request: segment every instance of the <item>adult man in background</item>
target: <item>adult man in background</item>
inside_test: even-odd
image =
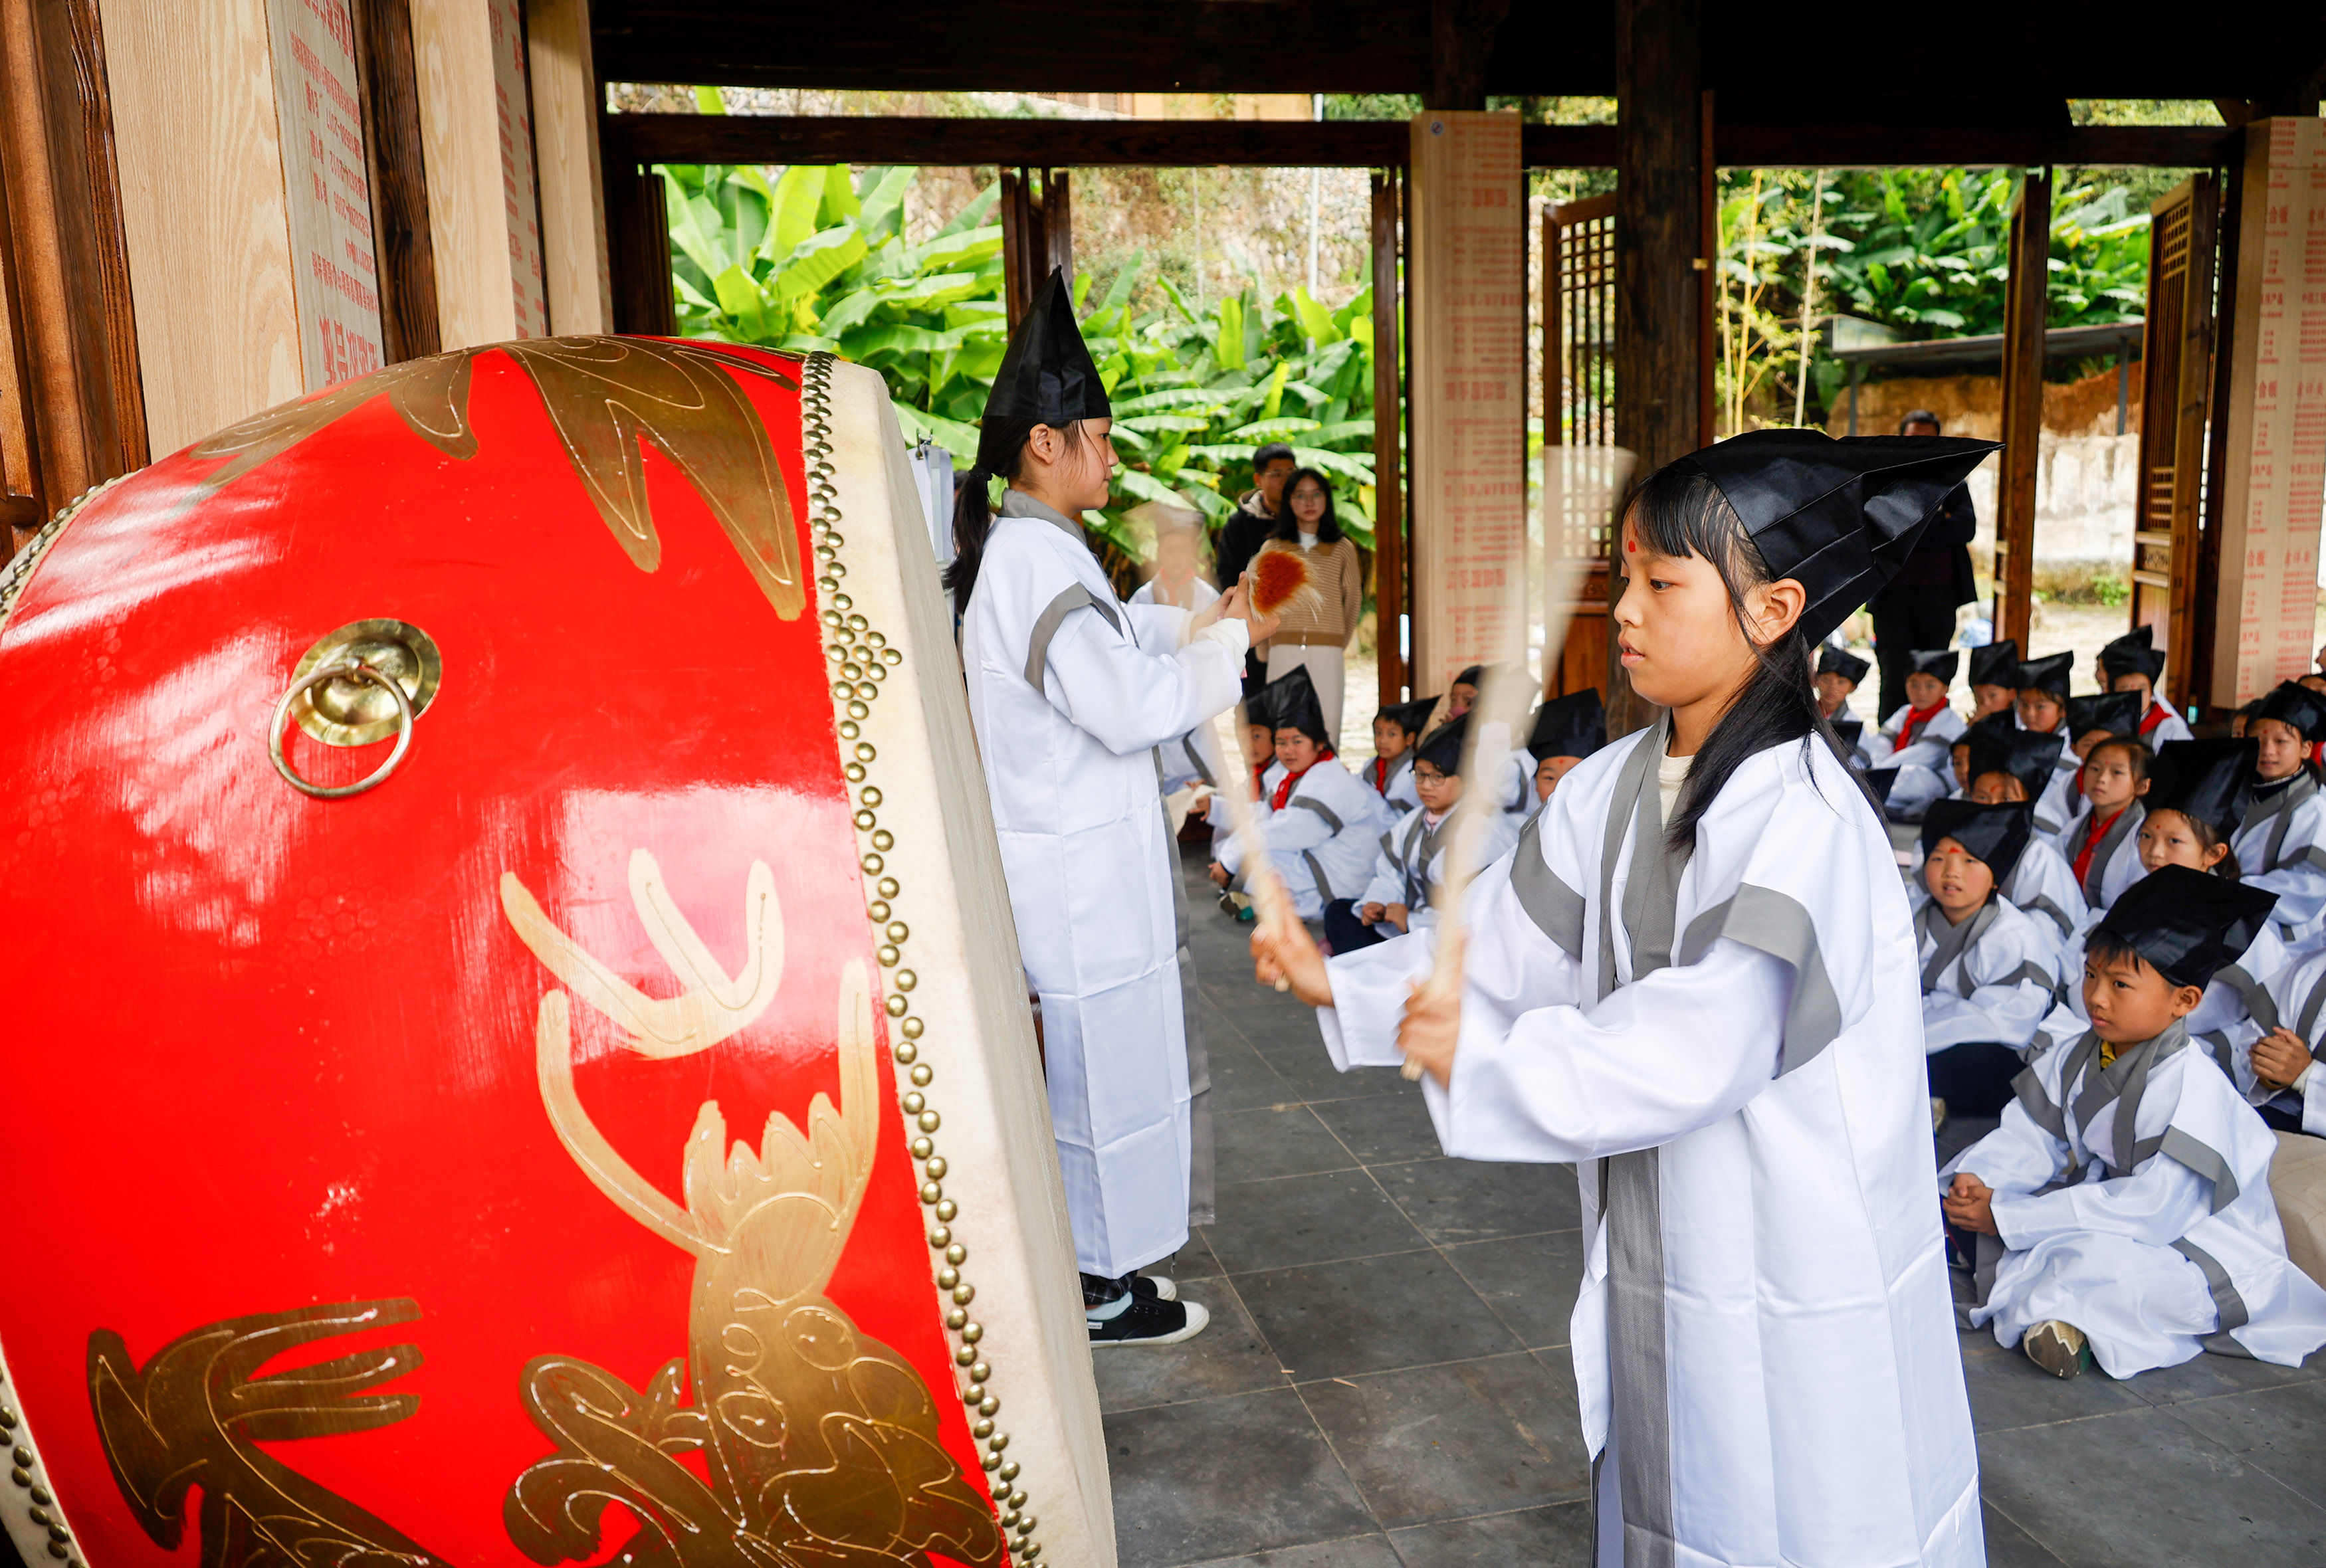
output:
[[[1252,555],[1276,528],[1283,508],[1283,488],[1298,465],[1290,446],[1283,443],[1270,443],[1256,449],[1252,461],[1255,488],[1240,498],[1237,513],[1222,526],[1214,543],[1216,579],[1223,591],[1233,586],[1245,571]]]
[[[1913,668],[1913,650],[1942,650],[1953,645],[1957,607],[1976,600],[1977,589],[1968,547],[1976,533],[1976,514],[1967,487],[1958,485],[1946,496],[1897,575],[1869,603],[1881,680],[1878,712],[1887,715],[1908,704],[1904,681]],[[1914,410],[1900,420],[1901,437],[1937,437],[1942,433],[1937,414],[1927,410]]]

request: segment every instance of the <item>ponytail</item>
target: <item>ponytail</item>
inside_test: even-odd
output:
[[[982,421],[976,459],[957,485],[953,523],[954,558],[943,571],[943,585],[952,596],[956,615],[964,615],[980,571],[983,551],[993,523],[989,487],[993,478],[1016,478],[1026,445],[1035,426],[1045,422],[1019,417]],[[1071,446],[1080,444],[1083,422],[1075,421],[1056,426]]]

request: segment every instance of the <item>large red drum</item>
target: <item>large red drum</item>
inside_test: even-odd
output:
[[[12,1261],[0,1276],[0,1517],[32,1565],[348,1568],[613,1562],[690,1568],[1113,1561],[1103,1452],[1020,975],[925,524],[879,378],[828,359],[644,339],[522,342],[407,363],[256,417],[86,498],[0,573],[0,794],[15,807],[0,843],[7,1048],[0,1055]]]

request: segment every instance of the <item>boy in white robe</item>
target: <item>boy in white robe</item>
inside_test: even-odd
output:
[[[1828,642],[1819,645],[1813,683],[1819,716],[1829,722],[1847,717],[1847,703],[1871,669],[1870,662]]]
[[[1297,914],[1303,921],[1322,921],[1326,905],[1361,888],[1369,877],[1380,832],[1387,820],[1381,801],[1342,765],[1332,750],[1320,700],[1306,668],[1298,667],[1269,685],[1261,699],[1273,720],[1277,761],[1263,775],[1257,825],[1273,870],[1281,878]],[[1232,833],[1216,843],[1212,874],[1214,882],[1235,892],[1247,891],[1242,872],[1251,848]]]
[[[1511,855],[1474,883],[1441,976],[1434,930],[1324,961],[1297,932],[1256,933],[1257,971],[1314,1003],[1336,1065],[1410,1064],[1449,1155],[1478,1159],[1576,1162],[1588,1241],[1572,1345],[1586,1440],[1594,1456],[1596,1563],[1969,1565],[1981,1560],[1976,1464],[1931,1181],[1913,936],[1885,828],[1819,728],[1810,685],[1810,647],[1884,580],[1987,443],[1938,439],[1836,441],[1814,431],[1762,429],[1672,463],[1642,485],[1624,519],[1618,556],[1628,583],[1613,612],[1634,691],[1670,710],[1661,723],[1611,745],[1568,774]]]
[[[1974,725],[1994,715],[2012,715],[2015,705],[2021,650],[2014,638],[1999,638],[1969,650],[1968,681],[1973,703],[1966,722]]]
[[[1904,679],[1909,703],[1891,715],[1867,748],[1871,766],[1899,769],[1884,804],[1891,820],[1918,822],[1931,803],[1948,793],[1950,743],[1966,731],[1964,720],[1947,705],[1947,690],[1959,665],[1959,652],[1951,649],[1910,653],[1912,665]]]
[[[2145,624],[2104,645],[2098,656],[2103,691],[2132,694],[2138,704],[2137,736],[2154,753],[2167,743],[2192,739],[2192,733],[2184,719],[2155,694],[2155,682],[2163,676],[2164,654],[2153,647],[2154,626]]]
[[[2319,1065],[2326,1057],[2326,951],[2318,951],[2292,962],[2267,980],[2268,1027],[2238,1060],[2238,1085],[2272,1130],[2326,1138],[2326,1072]]]
[[[1914,919],[1921,978],[1923,1036],[1934,1129],[1952,1112],[1984,1117],[2000,1112],[2057,988],[2058,945],[2044,929],[2001,895],[2031,837],[2030,807],[1939,802],[1926,817],[1921,839],[1925,856],[1921,879],[1930,896]]]
[[[2061,849],[2090,908],[2103,912],[2133,883],[2147,873],[2138,858],[2138,832],[2146,811],[2141,800],[2147,788],[2150,754],[2138,741],[2113,733],[2101,733],[2088,748],[2080,775],[2082,807],[2061,837]]]
[[[1555,791],[1559,779],[1606,744],[1605,716],[1601,694],[1596,688],[1586,688],[1544,701],[1536,712],[1525,749],[1530,765],[1530,802],[1525,815],[1531,819]]]
[[[1376,756],[1360,771],[1360,781],[1382,799],[1391,815],[1418,808],[1419,803],[1411,780],[1412,754],[1436,701],[1427,699],[1417,701],[1381,706],[1372,722]]]
[[[2063,737],[2018,729],[2008,716],[1990,716],[1970,728],[1964,770],[1970,779],[1967,798],[1979,804],[2027,803],[2031,808],[2031,837],[2006,886],[2005,895],[2022,911],[2045,923],[2062,943],[2079,935],[2088,921],[2089,907],[2070,868],[2045,835],[2041,820],[2033,815],[2033,804],[2053,778],[2055,759],[2063,747]]]
[[[2269,914],[2270,895],[2184,868],[2169,867],[2135,885],[2089,934],[2083,989],[2090,1032],[2043,1055],[2022,1078],[2000,1127],[1955,1158],[1941,1174],[1944,1214],[1973,1255],[1975,1302],[1966,1317],[2058,1378],[2074,1377],[2094,1359],[2114,1378],[2180,1363],[2208,1349],[2292,1367],[2326,1341],[2326,1293],[2288,1261],[2268,1176],[2277,1141],[2203,1050],[2191,1047],[2185,1022],[2217,971],[2239,955]]]
[[[2248,883],[2279,895],[2275,919],[2289,951],[2305,951],[2326,936],[2326,802],[2321,799],[2318,775],[2310,761],[2310,747],[2326,738],[2326,699],[2297,682],[2284,682],[2257,701],[2245,733],[2258,743],[2256,796],[2231,844]]]
[[[2073,654],[2070,651],[2020,664],[2014,710],[2019,728],[2038,734],[2059,734],[2064,747],[2055,761],[2053,775],[2034,797],[2034,825],[2036,832],[2051,840],[2055,847],[2081,804],[2076,784],[2082,759],[2066,747],[2069,738],[2066,724]]]
[[[1465,830],[1480,835],[1472,863],[1484,866],[1500,858],[1515,842],[1521,825],[1507,812],[1488,811],[1458,819],[1451,814],[1463,795],[1462,753],[1468,728],[1466,716],[1434,731],[1414,757],[1415,786],[1423,800],[1420,807],[1405,814],[1382,834],[1371,878],[1356,897],[1326,905],[1324,923],[1326,941],[1335,953],[1357,951],[1431,923],[1436,917],[1433,901],[1456,832]]]

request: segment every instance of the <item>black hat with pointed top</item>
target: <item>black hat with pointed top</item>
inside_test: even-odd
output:
[[[978,465],[993,470],[1012,453],[989,449],[1001,439],[1001,429],[1008,422],[1021,420],[1058,427],[1084,419],[1112,417],[1106,390],[1075,320],[1072,299],[1063,273],[1054,268],[1011,332],[984,408]]]
[[[2125,674],[2139,674],[2153,683],[2162,673],[2165,662],[2164,654],[2154,648],[2154,627],[2145,624],[2130,633],[2114,639],[2103,646],[2098,656],[2103,672],[2111,681]]]
[[[1806,590],[1807,603],[1798,623],[1804,638],[1819,642],[1895,576],[1944,498],[1998,443],[1958,438],[1880,437],[1832,438],[1814,430],[1769,429],[1744,432],[1682,458],[1672,467],[1699,471],[1716,486],[1744,527],[1772,580],[1793,579]]]
[[[1394,722],[1410,737],[1419,737],[1437,702],[1437,699],[1422,699],[1402,703],[1383,704],[1377,711],[1375,719]]]
[[[1932,803],[1923,821],[1920,841],[1926,858],[1942,840],[1951,838],[1990,869],[1998,886],[2009,880],[2032,835],[2032,805],[2025,803],[1983,804],[1965,800],[1944,799]]]
[[[1544,701],[1536,713],[1526,747],[1538,761],[1553,756],[1588,757],[1606,744],[1605,713],[1600,693],[1596,688],[1585,689]]]
[[[1959,666],[1960,657],[1958,650],[1951,649],[1917,650],[1911,652],[1912,672],[1931,675],[1943,683],[1951,683]]]
[[[2119,896],[2096,926],[2129,945],[2173,985],[2205,988],[2218,971],[2241,957],[2262,929],[2276,902],[2276,895],[2183,866],[2167,865],[2135,882]]]
[[[1838,716],[1828,721],[1830,727],[1846,749],[1855,750],[1859,747],[1863,730],[1863,721],[1854,718]]]
[[[2014,639],[2001,638],[1970,650],[1968,682],[1971,686],[1992,685],[2015,688],[2021,652]]]
[[[1321,702],[1307,668],[1296,665],[1287,675],[1268,683],[1258,700],[1268,714],[1270,726],[1274,729],[1295,728],[1320,746],[1330,747],[1333,741],[1326,729]]]
[[[2172,740],[2159,748],[2150,768],[2148,789],[2143,803],[2150,812],[2170,809],[2210,826],[2225,842],[2242,823],[2256,783],[2258,746],[2255,739],[2220,739]]]
[[[1428,762],[1442,775],[1449,777],[1458,775],[1471,715],[1467,712],[1440,726],[1416,748],[1416,760]]]
[[[2024,662],[2018,666],[2015,683],[2018,690],[2039,690],[2050,692],[2064,704],[2069,698],[2074,654],[2070,652],[2064,652],[2036,660]]]
[[[1878,803],[1886,807],[1899,774],[1899,766],[1892,765],[1867,770],[1864,775],[1865,779]]]
[[[2031,803],[2039,799],[2052,778],[2066,745],[2065,734],[2031,731],[2016,727],[2008,712],[1988,716],[1970,728],[1969,776],[1974,783],[1986,773],[2001,772],[2019,779]]]
[[[1862,682],[1871,667],[1869,661],[1831,645],[1821,645],[1816,673],[1820,675],[1834,674],[1856,683]]]
[[[2307,741],[2314,743],[2326,739],[2326,697],[2291,680],[2283,682],[2261,698],[2251,713],[2251,721],[2275,719],[2293,727]]]
[[[2071,698],[2068,703],[2067,725],[2070,739],[2079,739],[2088,733],[2098,731],[2127,738],[2137,738],[2144,708],[2137,692],[2117,692]]]

